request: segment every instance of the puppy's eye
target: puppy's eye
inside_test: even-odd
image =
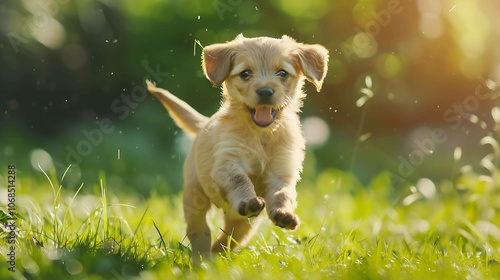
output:
[[[284,70],[280,70],[277,72],[277,76],[284,78],[286,78],[290,75]]]
[[[242,72],[239,75],[241,79],[246,81],[247,80],[249,79],[252,73],[250,72],[252,71],[246,70]]]

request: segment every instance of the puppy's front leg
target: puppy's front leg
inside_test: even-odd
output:
[[[294,230],[299,226],[300,222],[299,218],[294,212],[297,205],[296,199],[297,195],[295,187],[296,180],[281,176],[271,176],[265,181],[268,187],[265,199],[268,206],[268,210],[269,216],[273,223],[278,226],[284,228]]]
[[[231,209],[230,212],[234,214],[238,214],[244,217],[253,217],[259,215],[265,206],[265,200],[261,197],[257,197],[253,184],[250,179],[240,167],[231,163],[226,163],[215,169],[212,176],[216,184],[220,186],[225,194],[226,201]]]

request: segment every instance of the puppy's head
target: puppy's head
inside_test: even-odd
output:
[[[216,87],[223,85],[226,93],[234,100],[240,104],[242,109],[248,111],[249,116],[257,126],[266,127],[270,125],[276,120],[280,118],[280,111],[284,110],[293,103],[294,107],[299,107],[301,91],[304,78],[313,83],[319,92],[321,88],[327,71],[328,52],[323,46],[298,43],[288,36],[284,36],[280,39],[266,37],[248,38],[238,35],[234,40],[227,43],[210,45],[204,48],[203,55],[203,69],[206,76]]]

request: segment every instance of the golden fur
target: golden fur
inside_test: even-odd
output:
[[[223,101],[219,110],[210,118],[204,117],[178,98],[148,82],[148,89],[164,104],[179,127],[191,135],[197,135],[192,148],[184,164],[184,212],[187,225],[187,234],[191,242],[195,263],[199,262],[199,256],[210,256],[211,252],[219,252],[228,247],[237,248],[235,241],[227,246],[228,234],[240,245],[245,245],[263,218],[261,211],[266,207],[268,216],[274,224],[287,229],[296,229],[301,222],[293,210],[297,207],[295,186],[300,177],[305,146],[298,114],[302,105],[304,78],[314,84],[317,90],[321,89],[327,70],[328,52],[323,46],[298,43],[288,36],[277,39],[265,37],[246,38],[239,34],[233,41],[208,46],[203,49],[203,71],[215,87],[222,86]],[[212,203],[224,210],[223,231],[211,246],[211,233],[205,217]]]

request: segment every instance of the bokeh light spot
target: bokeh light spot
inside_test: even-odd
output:
[[[358,26],[362,26],[364,27],[373,20],[373,16],[370,13],[370,11],[375,11],[376,9],[375,5],[373,1],[358,1],[358,3],[354,6],[352,11],[353,17]]]
[[[419,26],[420,30],[425,37],[431,39],[435,39],[441,37],[444,31],[444,27],[443,22],[439,16],[435,14],[431,13],[426,13],[421,16],[421,17],[419,21]]]
[[[377,42],[373,36],[367,33],[361,32],[360,32],[353,37],[351,42],[352,44],[353,50],[356,55],[361,58],[368,58],[373,56],[377,51],[378,47]]]
[[[400,61],[395,55],[391,54],[382,54],[378,56],[377,57],[375,61],[375,66],[377,71],[382,77],[387,78],[391,78],[397,75],[401,72],[401,63]]]
[[[78,70],[82,68],[84,66],[88,59],[87,52],[84,47],[78,44],[70,44],[63,48],[61,52],[61,58],[63,63],[68,69],[73,70]]]
[[[418,180],[416,184],[417,189],[427,198],[429,199],[434,197],[436,192],[436,188],[434,182],[427,178],[422,178]]]
[[[460,41],[460,45],[461,49],[465,56],[469,57],[470,58],[478,58],[484,53],[485,47],[484,43],[481,37],[482,37],[480,33],[476,33],[470,32],[463,34],[463,35]]]
[[[328,124],[322,119],[318,117],[307,117],[303,122],[303,127],[304,135],[309,146],[321,146],[326,143],[329,138],[330,132]]]
[[[25,270],[31,274],[35,275],[39,274],[40,270],[40,268],[36,262],[30,257],[26,255],[21,258],[21,263]]]
[[[30,156],[30,160],[31,164],[34,169],[39,170],[39,164],[42,169],[46,171],[52,168],[53,167],[53,163],[52,158],[45,150],[41,149],[35,149],[31,151]]]
[[[75,275],[79,274],[83,272],[83,267],[81,263],[76,259],[75,259],[72,258],[65,261],[66,268],[69,274],[74,275]]]
[[[14,150],[12,146],[7,146],[3,149],[5,150],[3,151],[5,156],[12,156],[14,154]]]
[[[59,49],[63,46],[66,41],[66,35],[65,28],[58,21],[50,17],[48,17],[35,26],[33,35],[35,39],[48,48],[54,50]]]
[[[440,1],[432,0],[418,0],[417,3],[417,7],[420,13],[423,14],[429,14],[427,13],[434,14],[438,14],[441,12],[442,8]]]

